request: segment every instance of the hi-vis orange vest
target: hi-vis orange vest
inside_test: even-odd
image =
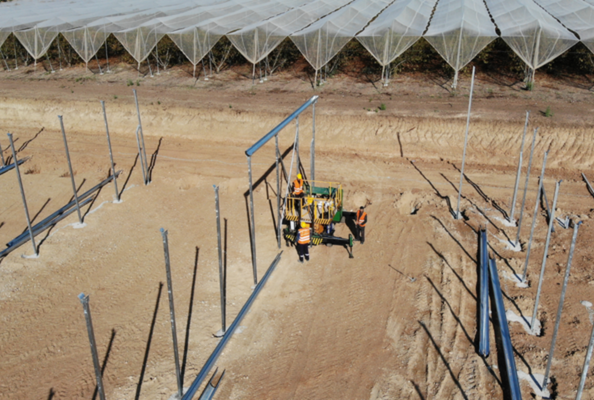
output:
[[[302,228],[300,229],[299,230],[299,238],[298,243],[301,244],[308,244],[310,241],[310,229],[308,228]]]
[[[367,220],[367,215],[365,211],[358,210],[357,215],[357,222],[359,226],[364,227],[365,227]]]
[[[293,192],[294,195],[299,195],[303,193],[303,180],[299,179],[296,179],[293,183],[294,187],[294,191]]]

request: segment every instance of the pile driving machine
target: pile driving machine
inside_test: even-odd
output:
[[[350,233],[348,238],[334,237],[335,224],[346,221],[343,211],[343,189],[340,183],[314,181],[303,180],[303,194],[299,196],[290,195],[286,200],[285,204],[283,224],[287,225],[282,232],[288,247],[290,243],[296,244],[297,231],[303,223],[307,223],[311,230],[311,245],[317,245],[324,244],[328,246],[337,245],[345,246],[349,252],[350,259],[352,257],[353,237]]]

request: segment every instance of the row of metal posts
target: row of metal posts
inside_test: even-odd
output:
[[[9,140],[22,199],[29,232],[35,256],[38,256],[38,250],[35,241],[25,194],[20,172],[18,160],[13,141],[12,134],[7,133]],[[145,185],[150,183],[148,175],[148,167],[140,114],[136,90],[133,90],[134,94],[138,117],[139,124],[136,132],[139,152],[139,156],[141,160],[143,176]],[[62,116],[58,115],[64,144],[73,191],[79,223],[83,225],[83,217],[81,212],[71,160]],[[108,124],[105,107],[105,102],[101,101],[105,125],[110,158],[111,168],[115,190],[116,202],[120,202],[120,195],[118,190],[117,181]],[[4,166],[5,162],[2,150],[0,147],[0,155],[2,155],[2,166]]]
[[[535,334],[537,330],[537,313],[548,253],[551,235],[554,230],[555,212],[561,181],[557,181],[553,202],[551,209],[546,203],[546,211],[548,218],[548,224],[547,235],[533,312],[529,327]],[[561,316],[569,274],[577,237],[578,229],[582,222],[573,222],[574,229],[560,301],[546,370],[541,389],[546,390],[548,383],[556,339],[560,322]],[[548,153],[548,150],[544,154],[533,218],[523,273],[521,281],[526,282],[528,264],[538,211],[539,203],[541,196],[546,199],[543,183]],[[515,248],[520,247],[520,235],[531,168],[538,129],[535,127],[534,131],[527,170],[523,196],[517,228],[516,240],[513,244]],[[463,154],[457,204],[454,219],[462,218],[460,211],[460,203],[468,138],[470,116],[474,83],[474,68],[473,68]],[[514,189],[508,221],[515,222],[514,216],[517,194],[523,159],[523,151],[530,114],[527,110]],[[593,329],[584,365],[576,399],[579,400],[581,397],[594,345],[594,327]],[[588,186],[590,188],[589,182],[585,179]],[[590,190],[594,196],[594,190]]]

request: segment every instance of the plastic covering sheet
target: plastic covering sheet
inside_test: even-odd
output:
[[[454,70],[458,71],[471,61],[483,48],[497,37],[495,27],[490,19],[487,9],[484,4],[483,0],[439,0],[433,17],[430,22],[429,28],[425,34],[425,38]]]
[[[361,32],[357,36],[358,41],[371,53],[382,66],[386,66],[410,47],[420,38],[425,30],[437,0],[398,0],[386,9]]]
[[[249,61],[254,64],[260,61],[276,48],[286,37],[306,27],[341,8],[354,0],[322,0],[307,4],[303,6],[289,11],[271,19],[253,24],[227,35],[228,38],[243,56]]]
[[[10,32],[6,31],[0,31],[0,47],[1,47],[7,38],[10,34]]]
[[[365,28],[367,24],[393,2],[393,0],[355,0],[354,2],[312,24],[308,27],[289,36],[300,51],[317,72],[324,66],[358,33]]]
[[[484,0],[504,40],[513,50],[530,68],[534,70],[549,62],[577,43],[578,39],[560,23],[548,13],[531,0]]]
[[[536,2],[566,27],[574,31],[579,35],[582,42],[594,53],[594,6],[582,0],[535,0]]]

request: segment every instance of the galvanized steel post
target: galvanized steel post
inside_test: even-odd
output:
[[[37,247],[35,243],[34,236],[32,228],[25,194],[21,178],[20,173],[19,165],[11,133],[7,133],[9,140],[16,172],[21,194],[27,222],[30,237],[33,247],[35,256],[39,255]]]
[[[297,174],[301,173],[300,172],[300,166],[301,166],[299,150],[299,117],[297,117],[296,120],[296,144],[295,148],[297,160]],[[288,178],[291,179],[291,177]]]
[[[177,338],[175,317],[174,306],[174,302],[171,275],[168,242],[168,232],[161,228],[160,231],[162,235],[163,242],[167,281],[170,312],[170,319],[173,341],[173,349],[175,362],[178,391],[178,397],[180,400],[183,396],[182,380],[181,376],[179,358]]]
[[[310,153],[310,169],[311,181],[315,181],[315,101],[312,106],[312,137]],[[280,242],[279,244],[279,249],[280,247]]]
[[[539,185],[535,203],[535,207],[533,217],[530,236],[527,248],[527,252],[526,256],[524,269],[522,277],[522,282],[525,282],[527,274],[527,271],[533,238],[535,226],[538,214],[539,201],[540,197],[543,187],[543,182],[545,169],[548,155],[548,151],[546,151],[543,158],[543,163],[539,180]]]
[[[254,210],[253,193],[252,174],[251,161],[251,157],[247,155],[248,164],[249,184],[250,206],[250,212],[251,234],[252,257],[254,285],[257,285],[257,264],[256,247],[255,222]]]
[[[219,261],[219,271],[220,291],[221,313],[222,328],[221,329],[221,336],[225,333],[226,329],[226,309],[225,288],[225,284],[223,268],[223,258],[221,242],[220,212],[219,203],[219,186],[213,185],[214,190],[215,194],[215,207],[217,230],[218,257]]]
[[[278,135],[278,133],[275,137],[275,143],[276,175],[276,184],[277,191],[276,189],[277,205],[277,214],[278,228],[277,232],[278,240],[278,248],[281,249],[281,229],[282,223],[281,219],[280,196],[280,182],[279,159]]]
[[[555,325],[546,369],[543,381],[543,389],[546,389],[548,382],[557,336],[566,292],[573,255],[579,227],[583,223],[581,221],[574,224],[574,230],[570,249],[566,269],[560,300],[557,313]]]
[[[473,67],[469,101],[467,120],[465,135],[463,155],[460,180],[458,192],[457,207],[455,219],[461,219],[460,209],[460,205],[462,186],[464,174],[465,159],[467,147],[469,128],[470,115],[472,103],[473,92],[475,72],[475,67]]]
[[[585,382],[588,372],[594,346],[594,325],[593,328],[590,339],[584,363],[580,381],[579,384],[576,397],[576,400],[580,400],[583,392]]]
[[[535,128],[534,132],[533,137],[527,170],[524,191],[523,198],[521,207],[519,220],[517,226],[518,226],[515,245],[516,246],[520,245],[519,238],[520,238],[521,226],[523,218],[525,204],[528,186],[533,156],[538,128]]]
[[[84,293],[79,293],[78,298],[83,306],[87,329],[91,350],[97,383],[97,387],[99,394],[101,400],[105,400],[105,397],[102,379],[102,375],[97,352],[97,348],[95,340],[90,309],[89,304],[89,295],[85,296]]]
[[[66,136],[64,128],[62,116],[59,115],[58,117],[60,121],[61,129],[68,163],[71,181],[75,200],[80,224],[84,223],[83,222],[82,216],[80,211],[80,207],[73,171],[71,164]]]
[[[529,118],[530,111],[528,110],[526,113],[526,117],[524,129],[522,139],[519,159],[516,179],[515,182],[513,195],[510,214],[509,220],[512,222],[514,221],[514,216],[517,193],[521,173],[521,169],[523,160],[523,151],[527,129]]]
[[[112,173],[115,191],[116,199],[116,201],[120,201],[119,191],[118,189],[117,182],[117,178],[115,172],[115,168],[113,158],[112,148],[111,144],[109,131],[107,117],[106,118],[105,102],[101,101],[103,112],[106,130],[107,139],[109,151],[111,166]]]
[[[541,290],[544,277],[544,273],[546,265],[549,244],[551,235],[552,227],[554,223],[554,217],[555,209],[558,197],[561,180],[556,183],[555,193],[553,203],[553,207],[551,211],[551,218],[549,224],[543,257],[536,298],[532,317],[530,325],[531,328],[534,332],[534,324],[536,319],[539,300]]]
[[[148,177],[148,162],[146,154],[146,148],[144,140],[143,131],[141,120],[141,115],[140,115],[138,99],[136,90],[134,89],[133,89],[135,100],[137,112],[139,128],[141,141],[142,143],[142,149],[144,158],[144,162],[146,170],[145,175],[145,185],[149,184]]]

